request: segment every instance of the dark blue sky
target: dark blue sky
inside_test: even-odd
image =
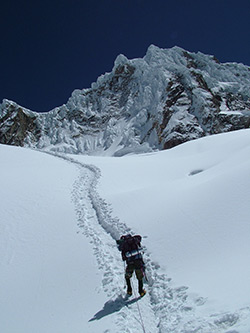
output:
[[[221,62],[234,61],[250,65],[250,0],[105,0],[49,0],[39,1],[8,0],[1,3],[0,38],[1,43],[0,56],[0,103],[4,97],[35,111],[47,111],[66,102],[74,89],[89,88],[99,75],[112,70],[114,60],[121,52],[129,58],[143,57],[149,45],[154,44],[162,48],[167,48],[177,45],[187,50],[195,52],[200,51],[207,54],[215,55]]]

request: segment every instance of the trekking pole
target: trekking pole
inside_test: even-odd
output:
[[[126,274],[126,269],[125,260],[124,263],[124,289],[126,289],[126,285],[127,287],[125,272]]]
[[[146,269],[142,267],[141,269],[143,276],[144,277],[146,282],[148,282],[148,279],[146,273]]]
[[[147,277],[145,269],[144,271],[144,275],[146,282],[148,282],[148,278]]]

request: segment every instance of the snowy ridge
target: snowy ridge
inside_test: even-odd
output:
[[[121,156],[130,153],[141,153],[170,148],[187,141],[199,138],[207,135],[231,131],[250,127],[250,69],[242,64],[231,63],[221,64],[215,57],[198,53],[189,52],[177,47],[170,49],[161,49],[151,44],[144,58],[128,60],[123,54],[117,57],[112,72],[100,76],[90,89],[78,89],[73,92],[67,103],[48,112],[39,114],[28,110],[8,100],[4,100],[0,107],[0,143],[29,147],[57,152],[117,156]]]
[[[113,333],[120,331],[129,333],[140,332],[160,333],[172,332],[179,333],[200,332],[204,333],[219,332],[229,333],[239,331],[229,331],[231,327],[245,319],[250,315],[250,308],[243,308],[236,312],[214,313],[204,316],[200,316],[197,310],[206,304],[206,299],[198,295],[193,296],[189,295],[187,286],[172,287],[170,279],[162,270],[158,263],[152,261],[147,250],[144,245],[144,259],[146,264],[148,281],[147,285],[148,293],[141,302],[137,297],[128,300],[123,296],[125,292],[121,285],[121,279],[124,274],[122,267],[120,254],[115,244],[115,240],[125,233],[132,233],[134,232],[117,218],[112,217],[112,208],[100,196],[96,190],[98,180],[101,175],[100,170],[95,166],[82,163],[77,160],[66,155],[51,153],[54,155],[78,166],[80,174],[74,185],[72,199],[75,205],[78,221],[78,225],[84,234],[90,239],[99,268],[103,272],[102,287],[110,299],[104,304],[104,308],[89,321],[98,320],[105,316],[114,312],[118,312],[116,319],[117,330]],[[133,283],[134,295],[137,290],[137,282],[135,277]],[[141,311],[143,322],[138,319]],[[136,303],[139,302],[139,309]],[[114,332],[109,330],[107,332]]]

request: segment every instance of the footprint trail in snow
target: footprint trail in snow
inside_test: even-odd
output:
[[[108,206],[99,198],[97,198],[94,191],[97,171],[92,167],[86,166],[80,172],[79,179],[75,182],[73,192],[73,200],[76,206],[77,217],[79,226],[87,237],[88,236],[92,244],[99,268],[103,271],[102,287],[107,294],[109,300],[106,304],[104,313],[107,313],[108,311],[116,313],[117,331],[128,332],[138,332],[142,331],[142,324],[139,320],[138,307],[133,300],[125,300],[123,296],[125,294],[123,286],[123,277],[124,273],[120,254],[117,249],[114,239],[119,237],[120,233],[128,231],[125,225],[120,224],[116,219],[112,219],[108,212]],[[156,322],[153,310],[149,300],[145,297],[139,308],[146,326],[151,328],[155,327],[154,332],[156,332]],[[100,310],[99,319],[102,315]],[[98,313],[95,317],[98,318]]]
[[[232,330],[233,326],[246,315],[246,309],[242,309],[239,313],[233,313],[213,314],[206,318],[200,318],[196,312],[197,307],[205,305],[206,300],[201,297],[196,299],[189,297],[186,286],[175,288],[171,286],[171,279],[151,260],[150,256],[145,248],[144,260],[146,264],[148,282],[146,295],[141,299],[136,299],[137,285],[137,279],[133,279],[134,295],[132,299],[126,300],[123,284],[124,269],[115,240],[125,233],[132,233],[134,232],[117,218],[112,217],[112,209],[99,195],[95,189],[100,175],[100,170],[95,166],[82,163],[62,154],[52,154],[78,166],[80,175],[73,185],[72,198],[75,206],[79,228],[90,239],[99,268],[103,273],[102,284],[101,288],[106,292],[108,299],[103,309],[96,314],[90,321],[100,319],[109,313],[113,315],[117,328],[117,332],[133,333],[137,332],[158,333],[183,333],[200,332],[205,333],[218,332],[238,332]],[[105,332],[111,332],[108,328]]]

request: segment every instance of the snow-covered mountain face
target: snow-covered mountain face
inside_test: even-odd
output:
[[[221,64],[216,58],[200,53],[190,53],[178,47],[170,49],[161,49],[151,44],[144,58],[129,60],[123,55],[117,57],[112,72],[101,76],[89,89],[75,90],[66,104],[45,113],[36,113],[19,106],[13,102],[6,100],[0,105],[0,143],[71,153],[102,154],[119,156],[132,152],[145,152],[170,148],[184,142],[207,135],[231,131],[250,127],[250,68],[242,64],[232,63]]]

